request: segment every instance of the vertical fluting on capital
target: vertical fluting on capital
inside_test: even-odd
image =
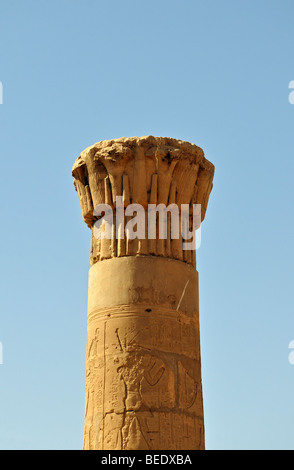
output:
[[[204,449],[204,428],[202,394],[198,300],[198,278],[195,248],[184,250],[181,232],[176,239],[172,234],[172,212],[167,212],[166,237],[161,238],[156,227],[155,237],[149,238],[151,221],[148,217],[150,205],[180,208],[187,204],[189,211],[189,230],[193,229],[193,205],[201,205],[201,222],[204,218],[213,180],[214,166],[204,158],[203,150],[193,144],[169,138],[147,136],[102,141],[84,150],[74,164],[72,172],[84,220],[91,230],[91,246],[88,305],[87,364],[84,449],[154,449]],[[95,226],[101,215],[95,208],[107,205],[116,215],[122,209],[124,219],[112,218],[112,236],[107,238],[96,237]],[[130,204],[141,206],[146,216],[144,233],[135,238],[128,237],[127,226],[131,218],[128,211]],[[124,205],[119,209],[118,201]]]

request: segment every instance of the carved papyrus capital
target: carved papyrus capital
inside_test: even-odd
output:
[[[190,143],[170,138],[148,136],[142,137],[123,138],[99,142],[85,149],[77,159],[72,170],[74,185],[78,193],[82,214],[85,222],[92,229],[91,264],[107,258],[132,255],[154,255],[174,258],[195,265],[195,250],[182,250],[182,237],[173,240],[170,235],[170,214],[168,214],[167,227],[168,233],[166,239],[148,239],[148,227],[146,226],[145,238],[138,238],[131,240],[127,238],[119,239],[115,236],[117,228],[114,221],[114,236],[110,239],[97,239],[94,235],[94,225],[97,219],[94,212],[94,208],[102,204],[108,204],[115,212],[118,195],[123,197],[125,207],[131,204],[139,204],[147,210],[148,204],[165,205],[175,204],[180,208],[182,204],[188,204],[192,213],[193,204],[201,204],[201,222],[204,218],[212,186],[214,167],[204,156],[202,149],[195,145]]]

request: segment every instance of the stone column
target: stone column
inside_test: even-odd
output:
[[[75,163],[72,172],[84,220],[92,232],[89,279],[86,366],[86,392],[84,449],[99,450],[181,450],[204,449],[204,428],[200,350],[198,295],[198,279],[195,250],[183,250],[183,238],[174,239],[171,235],[171,214],[167,214],[167,238],[162,240],[156,231],[156,239],[148,239],[148,205],[189,204],[191,229],[193,204],[201,204],[201,221],[204,217],[213,180],[214,166],[205,159],[203,151],[196,145],[174,139],[149,136],[117,139],[97,143],[83,151]],[[130,204],[140,204],[145,209],[146,221],[145,238],[117,238],[117,233],[125,233],[125,227],[132,218],[128,212],[124,214],[124,221],[116,222],[117,196],[123,196],[124,206],[123,213]],[[95,233],[99,216],[93,209],[101,204],[109,204],[114,214],[113,237],[98,239]]]

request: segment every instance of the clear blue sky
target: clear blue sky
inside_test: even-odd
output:
[[[292,0],[204,0],[108,1],[90,0],[0,0],[0,80],[3,85],[3,102],[0,106],[1,204],[0,339],[3,346],[3,363],[0,367],[0,449],[81,449],[83,437],[87,291],[90,245],[90,231],[83,222],[71,175],[73,162],[84,148],[100,140],[129,136],[156,135],[187,140],[201,146],[216,168],[214,186],[202,231],[202,244],[197,254],[200,277],[200,309],[202,365],[207,449],[294,449],[294,366],[288,362],[289,342],[294,339],[293,291],[294,107],[289,101],[289,82],[294,79],[294,4]]]

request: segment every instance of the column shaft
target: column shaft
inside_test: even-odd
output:
[[[192,266],[176,260],[156,257],[124,257],[105,260],[92,266],[89,273],[86,407],[84,449],[131,450],[179,450],[204,448],[204,432],[201,375],[198,300],[198,273]]]

